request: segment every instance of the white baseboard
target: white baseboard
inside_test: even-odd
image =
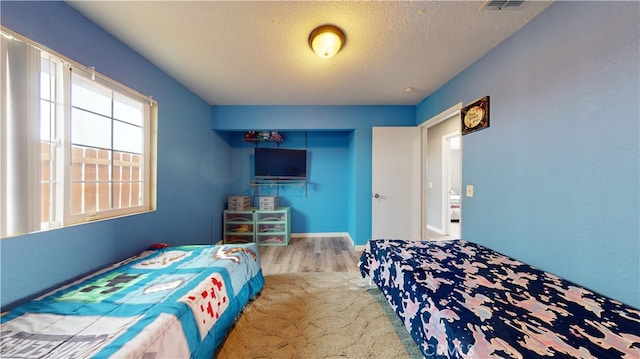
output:
[[[442,228],[431,226],[433,225],[427,225],[427,229],[428,229],[442,235],[444,235],[444,230]]]
[[[366,243],[365,245],[358,245],[354,246],[354,248],[356,252],[360,252],[365,251],[363,250],[367,247]]]
[[[320,233],[293,233],[291,234],[291,238],[303,238],[324,237],[328,237],[332,238],[339,237],[347,237],[354,247],[355,248],[355,244],[353,240],[347,232],[322,232]]]
[[[349,233],[345,232],[320,232],[318,233],[291,233],[292,238],[313,237],[350,237]]]

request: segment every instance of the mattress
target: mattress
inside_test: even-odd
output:
[[[137,256],[130,258],[15,308],[0,318],[0,357],[5,358],[178,358],[210,358],[226,336],[228,330],[246,303],[260,292],[264,284],[257,246],[253,243],[241,245],[206,246],[178,246],[146,251]]]
[[[477,244],[461,240],[434,241],[430,242],[395,240],[374,240],[369,242],[360,259],[359,267],[363,277],[368,277],[381,289],[426,358],[640,358],[640,311],[634,308]]]

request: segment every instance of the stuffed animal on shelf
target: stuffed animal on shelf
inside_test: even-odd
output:
[[[278,142],[282,142],[283,140],[283,136],[276,131],[272,131],[270,135],[270,140],[273,141]]]
[[[245,134],[245,140],[250,140],[257,139],[257,133],[254,131],[246,131]]]

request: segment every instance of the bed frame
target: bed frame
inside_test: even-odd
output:
[[[428,242],[396,240],[371,240],[361,256],[359,267],[364,278],[369,277],[383,292],[391,306],[401,319],[426,358],[548,358],[552,357],[599,358],[640,358],[640,311],[636,309],[477,244],[461,240],[434,241]]]

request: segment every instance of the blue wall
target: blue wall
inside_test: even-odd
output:
[[[480,243],[632,305],[640,308],[640,181],[639,177],[640,75],[639,25],[640,2],[557,2],[546,11],[420,104],[417,109],[419,123],[460,101],[466,103],[490,94],[490,128],[463,137],[463,185],[474,184],[474,198],[463,198],[462,238]]]
[[[415,106],[212,106],[212,126],[215,131],[273,130],[278,131],[308,131],[309,144],[313,147],[314,155],[320,162],[311,162],[310,168],[311,196],[299,199],[292,217],[297,215],[305,218],[305,223],[296,223],[295,217],[293,231],[310,232],[322,231],[335,232],[348,232],[356,245],[361,245],[371,238],[371,139],[373,126],[404,126],[415,125]],[[314,218],[321,213],[328,213],[335,205],[342,212],[342,204],[335,204],[336,199],[343,197],[346,192],[346,199],[342,199],[346,206],[345,220],[331,225],[324,218]],[[337,181],[346,184],[344,189],[325,173],[343,172],[345,166],[349,166],[345,175]],[[346,158],[331,163],[330,157],[343,154]],[[246,173],[239,178],[246,183]],[[287,147],[288,143],[286,139],[281,147]],[[320,187],[329,185],[331,189]],[[241,154],[243,159],[248,154]]]
[[[156,99],[159,103],[158,136],[158,190],[157,211],[149,213],[0,240],[1,306],[4,307],[70,279],[125,258],[156,242],[179,243],[211,243],[213,234],[220,232],[220,223],[212,223],[212,213],[222,213],[224,197],[230,182],[228,156],[230,148],[218,135],[210,131],[210,106],[192,93],[63,2],[13,2],[1,1],[1,24],[87,66],[95,66],[98,71]]]
[[[346,200],[349,194],[349,181],[353,180],[351,163],[348,161],[350,150],[348,143],[349,131],[281,132],[285,139],[280,148],[307,150],[308,180],[306,185],[295,181],[288,185],[279,185],[267,184],[256,187],[251,187],[251,182],[254,178],[254,153],[255,143],[244,142],[244,132],[232,132],[230,146],[232,147],[231,174],[232,180],[231,193],[235,195],[264,196],[280,196],[280,206],[290,206],[292,213],[292,233],[323,233],[348,232],[348,204]],[[259,143],[259,147],[276,147],[276,143]],[[254,206],[258,207],[257,198],[254,198]]]

